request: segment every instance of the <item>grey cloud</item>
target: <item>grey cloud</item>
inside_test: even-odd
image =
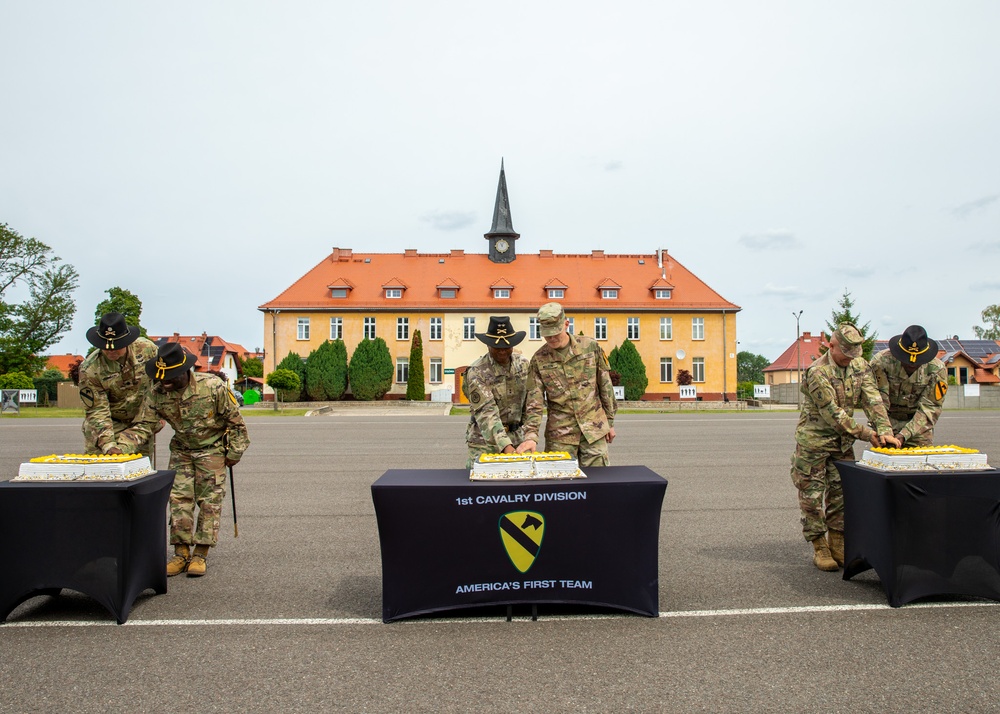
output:
[[[800,288],[796,286],[777,286],[771,283],[766,283],[759,294],[767,296],[797,297],[803,295],[804,291]]]
[[[772,249],[782,250],[799,247],[799,243],[794,234],[787,231],[768,231],[760,233],[742,235],[739,239],[740,243],[753,250]]]
[[[604,164],[604,170],[608,172],[617,171],[623,168],[623,162],[616,160],[610,161]]]
[[[970,249],[978,252],[993,253],[1000,252],[1000,240],[996,241],[980,241],[970,246]]]
[[[958,218],[966,218],[973,213],[984,209],[1000,199],[1000,194],[992,194],[970,202],[957,206],[951,210],[952,215]]]
[[[839,274],[854,278],[865,278],[870,277],[875,274],[875,267],[855,265],[837,268],[832,271]]]
[[[476,212],[448,211],[434,211],[422,216],[420,220],[431,224],[433,229],[445,231],[453,231],[461,229],[473,224],[476,219]]]
[[[992,281],[984,281],[970,284],[969,289],[975,292],[992,291],[1000,291],[1000,280],[996,280]]]

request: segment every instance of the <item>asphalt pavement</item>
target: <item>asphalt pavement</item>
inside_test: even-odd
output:
[[[369,413],[295,418],[264,416],[247,418],[252,445],[236,469],[239,537],[234,539],[228,499],[220,539],[204,578],[171,577],[166,595],[141,595],[123,627],[90,598],[70,592],[27,600],[0,627],[0,712],[146,712],[478,711],[863,712],[987,712],[1000,710],[997,629],[1000,607],[990,601],[942,596],[891,609],[872,570],[849,581],[811,566],[811,548],[801,537],[795,491],[788,476],[795,412],[621,414],[611,463],[642,464],[668,479],[659,538],[660,618],[542,606],[537,623],[523,610],[509,624],[500,610],[422,618],[387,624],[381,622],[381,565],[370,485],[390,467],[455,468],[464,464],[464,417]],[[79,451],[81,440],[79,419],[0,419],[0,475],[13,477],[20,462],[36,455]],[[1000,412],[950,411],[941,418],[936,441],[978,448],[1000,462]],[[158,456],[166,464],[167,439],[159,439]],[[31,543],[3,543],[4,548],[31,548]]]

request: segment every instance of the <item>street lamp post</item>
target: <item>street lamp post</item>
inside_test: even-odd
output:
[[[800,308],[799,313],[791,312],[796,320],[796,351],[797,385],[797,405],[801,411],[801,351],[800,328],[800,317],[803,312]]]

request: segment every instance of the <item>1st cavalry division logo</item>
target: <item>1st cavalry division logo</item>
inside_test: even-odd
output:
[[[516,511],[507,513],[500,517],[499,524],[500,535],[504,548],[512,563],[519,572],[525,573],[530,569],[539,553],[543,538],[545,526],[544,516],[537,512],[525,511]]]

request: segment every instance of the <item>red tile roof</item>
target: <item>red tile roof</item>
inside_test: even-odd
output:
[[[170,336],[151,336],[147,337],[158,346],[173,342],[179,343],[196,357],[195,370],[204,372],[219,369],[221,365],[223,356],[228,353],[236,355],[240,360],[254,355],[238,344],[229,342],[217,336],[211,336],[204,332],[200,335],[194,336],[187,336],[176,333]]]
[[[656,253],[616,255],[595,251],[590,254],[555,254],[550,251],[518,255],[513,263],[493,264],[486,254],[468,254],[460,250],[437,254],[421,254],[411,250],[398,254],[361,253],[335,248],[331,254],[275,298],[258,309],[331,310],[380,309],[398,311],[422,309],[495,311],[502,304],[504,310],[534,311],[548,300],[546,288],[556,286],[566,288],[565,297],[559,301],[569,310],[595,309],[608,310],[640,309],[655,310],[740,310],[739,306],[726,300],[664,250],[662,270],[658,265]],[[399,283],[401,275],[407,282],[401,299],[386,299],[384,286]],[[501,304],[494,298],[491,286],[503,284],[505,280],[515,286]],[[657,299],[650,287],[660,287],[665,279],[673,290],[669,300]],[[330,285],[353,286],[346,298],[331,298]],[[617,300],[602,299],[600,286],[620,286]],[[440,299],[438,289],[444,285],[458,289],[455,299]]]
[[[1000,383],[1000,377],[985,369],[981,368],[974,368],[974,381],[977,383]]]
[[[64,376],[68,377],[71,366],[77,361],[83,359],[83,356],[68,353],[64,355],[54,355],[46,357],[46,369],[55,369],[60,371]]]
[[[797,342],[793,342],[774,362],[763,370],[764,372],[783,371],[790,371],[799,369],[806,370],[820,355],[820,345],[827,340],[823,333],[819,336],[814,336],[807,331],[802,333]],[[800,361],[797,367],[796,362],[797,355]]]

